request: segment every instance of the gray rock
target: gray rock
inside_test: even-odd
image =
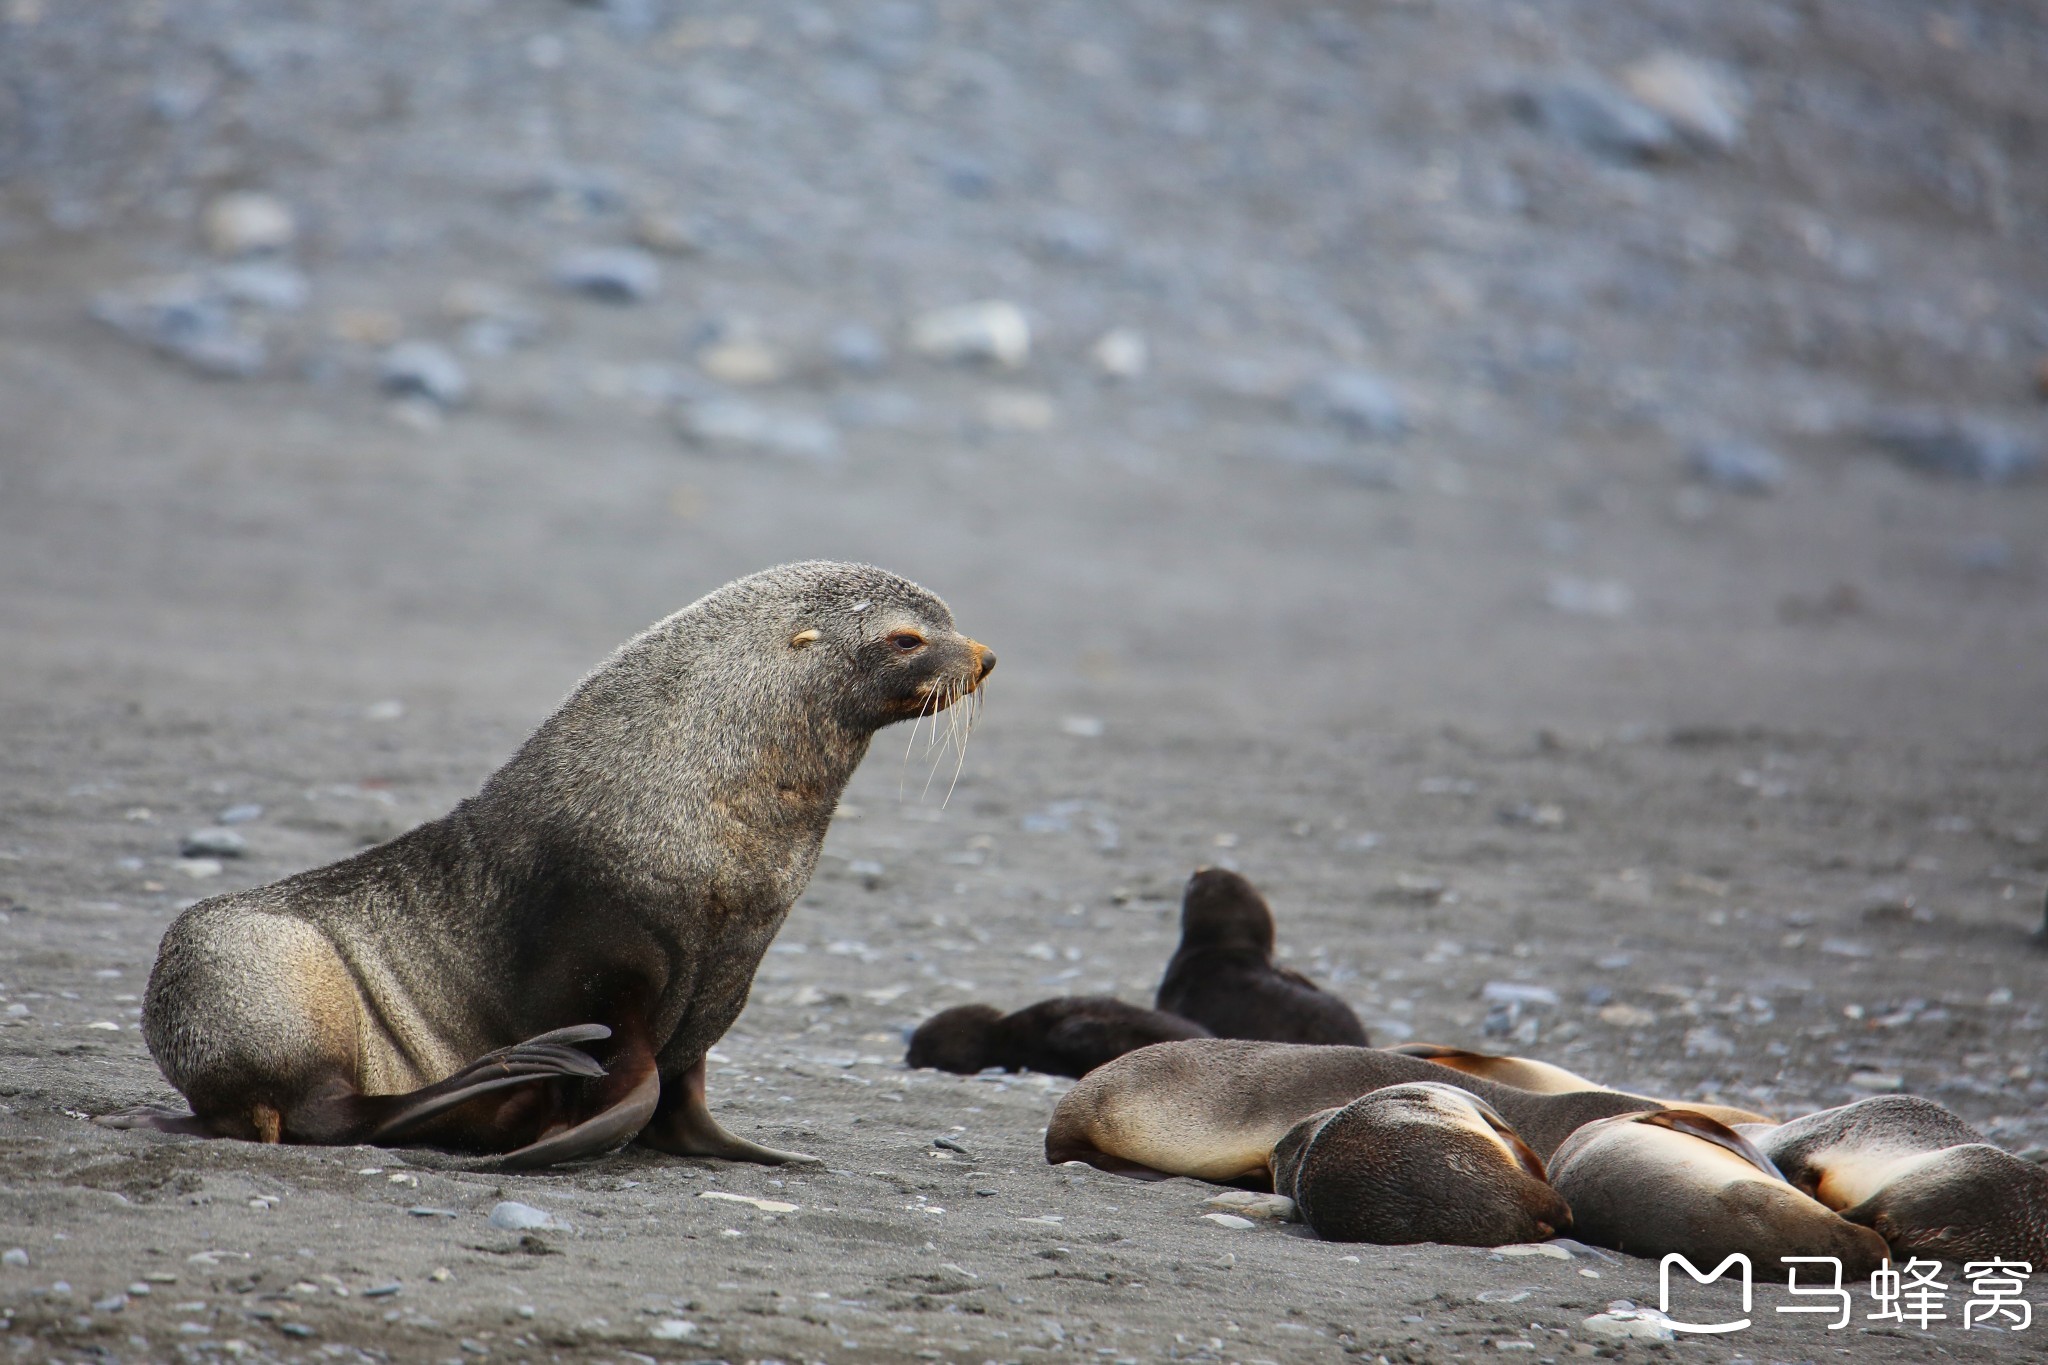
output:
[[[890,351],[886,341],[875,329],[861,322],[849,322],[836,327],[827,339],[827,350],[834,364],[849,373],[862,374],[875,374],[886,368],[890,359]]]
[[[1349,369],[1330,372],[1302,386],[1293,397],[1293,409],[1302,419],[1334,425],[1358,439],[1397,440],[1413,429],[1404,400],[1388,381],[1376,374],[1363,370]]]
[[[261,818],[264,813],[264,806],[253,803],[242,803],[225,808],[217,815],[217,822],[221,825],[232,825],[251,822]]]
[[[1776,492],[1785,482],[1786,466],[1782,458],[1767,448],[1746,441],[1727,439],[1708,439],[1693,443],[1685,452],[1686,466],[1692,477],[1723,491],[1754,496],[1764,496]]]
[[[1668,156],[1678,147],[1679,135],[1667,117],[1599,77],[1581,76],[1530,82],[1511,95],[1511,106],[1524,121],[1599,156],[1619,162],[1643,162]]]
[[[1481,997],[1486,1003],[1525,1006],[1556,1006],[1561,998],[1554,989],[1533,984],[1498,981],[1488,981],[1482,988]]]
[[[681,434],[694,444],[713,449],[773,455],[823,463],[835,460],[842,454],[839,433],[830,423],[812,416],[767,408],[738,398],[710,397],[686,403],[678,410],[677,423]]]
[[[280,260],[250,260],[219,267],[212,274],[212,283],[224,297],[234,303],[281,313],[295,312],[304,306],[310,294],[310,282],[304,273]]]
[[[922,413],[921,405],[910,395],[894,388],[844,393],[834,399],[831,408],[833,418],[842,425],[854,428],[906,429],[914,425]]]
[[[1029,358],[1032,337],[1030,323],[1020,307],[1006,300],[988,300],[929,311],[915,319],[911,328],[911,344],[921,354],[943,361],[992,363],[1007,368],[1021,367]]]
[[[234,830],[222,827],[208,827],[196,830],[185,836],[180,845],[180,856],[187,858],[238,858],[246,855],[248,847],[246,839]]]
[[[250,378],[262,372],[268,360],[268,347],[261,334],[238,317],[229,299],[208,282],[190,275],[149,281],[99,295],[92,304],[91,315],[123,335],[212,377]]]
[[[15,1247],[0,1254],[0,1265],[12,1268],[24,1268],[30,1264],[30,1258],[25,1248]]]
[[[1073,264],[1097,264],[1108,258],[1116,244],[1115,235],[1105,224],[1087,215],[1069,210],[1056,210],[1043,218],[1031,236],[1030,245],[1034,252],[1050,260]]]
[[[2040,440],[1975,415],[1922,408],[1894,410],[1877,415],[1867,429],[1868,437],[1909,467],[1927,474],[2001,485],[2040,472],[2044,460]]]
[[[561,287],[605,301],[623,303],[644,301],[652,298],[660,291],[661,267],[651,254],[635,248],[619,247],[576,248],[564,253],[555,262],[553,277]]]
[[[1708,64],[1676,52],[1661,52],[1634,64],[1622,73],[1623,82],[1638,100],[1667,119],[1686,141],[1705,150],[1731,152],[1742,140],[1747,99],[1732,76]]]
[[[560,1226],[550,1214],[535,1207],[516,1201],[503,1201],[493,1206],[488,1215],[490,1225],[501,1230],[518,1232],[540,1229],[552,1229]]]
[[[420,340],[398,342],[385,352],[380,365],[379,381],[381,389],[392,394],[425,397],[445,409],[454,409],[466,402],[470,394],[470,382],[464,367],[450,352],[436,343]]]

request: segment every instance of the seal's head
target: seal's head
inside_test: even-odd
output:
[[[1275,940],[1274,918],[1268,904],[1247,878],[1226,868],[1207,867],[1196,870],[1185,888],[1181,922],[1183,951],[1201,948],[1243,949],[1271,955]]]
[[[973,1074],[999,1062],[995,1054],[1003,1015],[989,1004],[970,1004],[947,1009],[924,1022],[911,1036],[906,1061],[911,1068],[932,1068],[960,1074]]]
[[[917,584],[869,566],[818,562],[771,571],[787,591],[786,647],[815,659],[814,667],[842,670],[844,719],[854,726],[872,729],[900,720],[933,715],[976,693],[996,664],[994,651],[957,631],[946,603]]]

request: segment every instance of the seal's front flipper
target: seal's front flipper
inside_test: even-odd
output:
[[[212,1127],[195,1114],[156,1106],[142,1106],[95,1117],[92,1121],[97,1125],[120,1130],[151,1130],[180,1135],[207,1137],[215,1136]]]
[[[611,1031],[603,1025],[582,1025],[545,1033],[525,1042],[486,1053],[444,1080],[390,1099],[391,1107],[362,1140],[375,1145],[390,1144],[449,1110],[485,1094],[535,1081],[560,1077],[594,1079],[607,1075],[604,1066],[572,1045],[609,1039]]]
[[[796,1164],[823,1164],[815,1156],[772,1149],[740,1138],[724,1130],[709,1113],[705,1095],[706,1062],[702,1059],[663,1089],[660,1104],[647,1126],[641,1131],[639,1140],[652,1148],[671,1155],[709,1157],[771,1165]]]

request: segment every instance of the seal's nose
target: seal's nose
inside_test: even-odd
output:
[[[979,669],[977,681],[987,677],[996,665],[997,657],[993,651],[978,642],[969,639],[968,643],[976,658]]]

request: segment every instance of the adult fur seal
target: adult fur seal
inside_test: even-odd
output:
[[[811,875],[839,795],[880,727],[936,712],[975,692],[995,662],[989,650],[957,633],[945,603],[919,586],[870,566],[810,561],[769,570],[726,585],[632,639],[582,682],[509,761],[451,813],[351,859],[190,907],[167,931],[144,1000],[143,1032],[155,1058],[194,1112],[135,1111],[111,1122],[207,1136],[323,1144],[416,1143],[501,1153],[512,1166],[537,1166],[595,1153],[632,1137],[662,1152],[770,1162],[802,1159],[725,1133],[705,1107],[705,1054],[743,1009],[758,962]]]
[[[1746,1130],[1794,1184],[1849,1221],[1875,1229],[1901,1258],[1919,1256],[1956,1262],[1995,1259],[2048,1263],[2048,1171],[1984,1141],[1983,1136],[1939,1103],[1912,1095],[1876,1096],[1774,1127]]]
[[[1781,1256],[1832,1256],[1841,1259],[1844,1276],[1861,1279],[1877,1268],[1888,1254],[1883,1240],[1792,1187],[1748,1138],[1701,1112],[1675,1109],[1625,1115],[1589,1123],[1572,1134],[1551,1157],[1550,1182],[1572,1208],[1577,1238],[1643,1257],[1680,1253],[1707,1269],[1734,1252],[1748,1254],[1774,1271]]]
[[[1470,1093],[1440,1082],[1394,1085],[1366,1093],[1344,1107],[1314,1115],[1293,1127],[1276,1145],[1270,1158],[1275,1191],[1294,1200],[1304,1222],[1326,1240],[1398,1244],[1433,1242],[1472,1246],[1495,1246],[1543,1240],[1572,1227],[1571,1209],[1547,1180],[1544,1164],[1490,1105]]]
[[[1158,1044],[1117,1058],[1084,1076],[1056,1105],[1044,1140],[1048,1162],[1083,1161],[1109,1172],[1144,1178],[1184,1175],[1219,1183],[1270,1186],[1269,1160],[1277,1143],[1301,1120],[1381,1088],[1415,1082],[1444,1083],[1484,1099],[1543,1160],[1574,1130],[1592,1119],[1662,1107],[1655,1099],[1611,1091],[1546,1094],[1515,1089],[1394,1052],[1379,1049],[1215,1039]]]
[[[1274,964],[1275,921],[1267,902],[1245,877],[1223,868],[1201,868],[1191,877],[1184,892],[1181,941],[1167,967],[1154,1003],[1157,1008],[1198,1022],[1218,1037],[1300,1043],[1367,1046],[1367,1033],[1350,1007],[1299,973]]]
[[[1207,1029],[1188,1020],[1103,995],[1048,999],[1006,1015],[987,1004],[969,1004],[945,1010],[922,1023],[910,1039],[906,1060],[909,1066],[970,1074],[992,1067],[1078,1077],[1123,1054],[1154,1043],[1212,1036]]]

